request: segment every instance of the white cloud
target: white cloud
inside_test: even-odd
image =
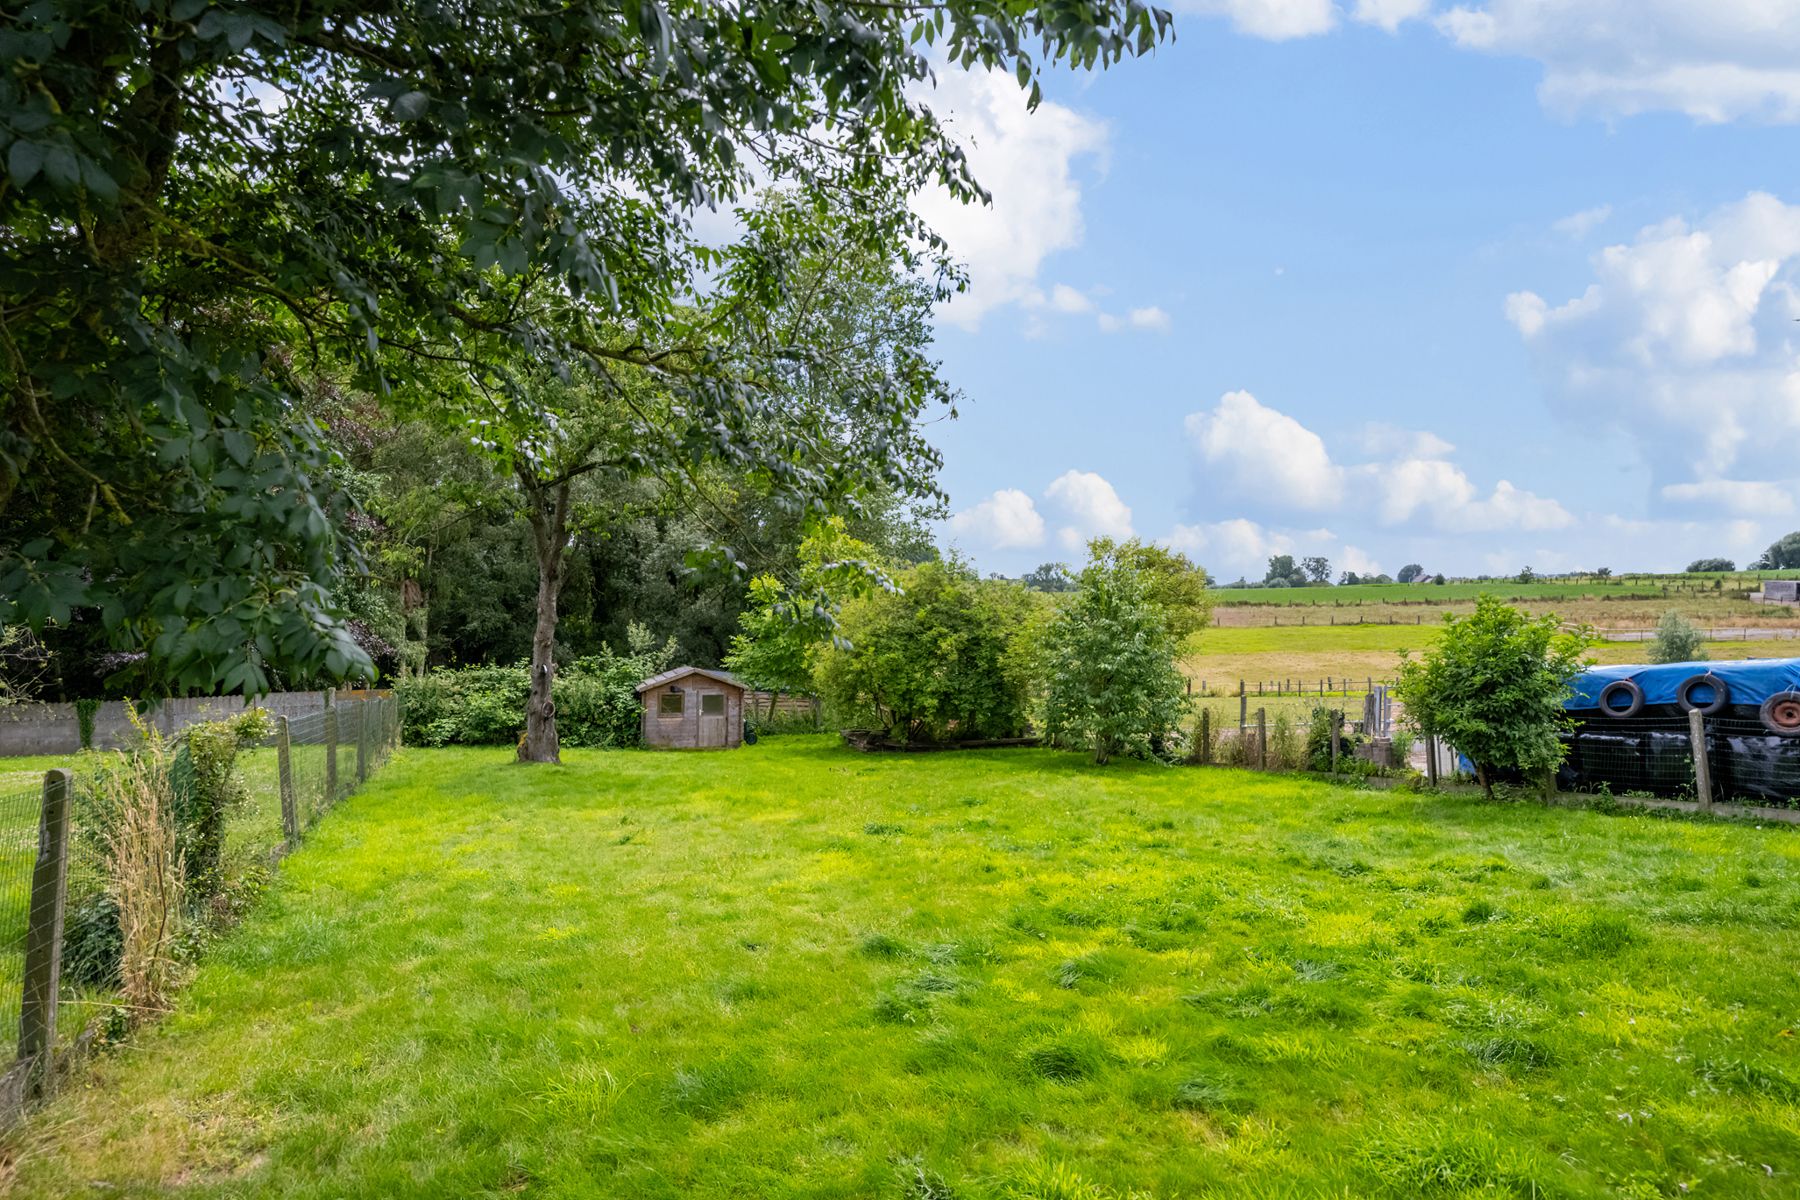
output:
[[[1780,121],[1800,121],[1800,0],[1488,0],[1454,8],[1437,17],[1437,27],[1458,45],[1474,50],[1534,58],[1544,65],[1539,99],[1552,111],[1625,115],[1671,109],[1710,123],[1749,117]]]
[[[1433,0],[1358,0],[1352,14],[1358,22],[1375,25],[1392,34],[1403,22],[1423,17],[1430,11]]]
[[[965,538],[982,547],[996,550],[1036,547],[1045,541],[1045,523],[1030,496],[1019,489],[1002,489],[976,504],[950,517],[947,524],[953,537]]]
[[[1320,510],[1338,501],[1342,493],[1342,479],[1321,438],[1292,417],[1261,404],[1250,392],[1240,390],[1224,394],[1215,410],[1190,414],[1184,423],[1188,434],[1207,464],[1222,471],[1229,483],[1259,490],[1274,499],[1303,510]]]
[[[1454,445],[1436,434],[1428,431],[1410,430],[1382,422],[1370,422],[1356,435],[1359,448],[1368,455],[1385,458],[1417,457],[1428,458],[1446,457],[1456,449]]]
[[[1553,229],[1558,233],[1574,239],[1581,239],[1609,220],[1612,214],[1612,207],[1608,204],[1603,204],[1571,214],[1554,222]]]
[[[1659,491],[1663,498],[1674,502],[1711,506],[1726,512],[1751,517],[1793,514],[1796,506],[1793,498],[1796,488],[1795,481],[1757,481],[1714,479],[1689,483],[1664,485]]]
[[[1131,309],[1124,317],[1109,313],[1099,313],[1097,320],[1102,333],[1115,333],[1129,328],[1164,333],[1171,328],[1170,318],[1164,310],[1156,306]]]
[[[1228,18],[1237,32],[1269,40],[1283,40],[1326,33],[1335,28],[1338,13],[1332,0],[1186,0],[1178,8],[1200,14]]]
[[[1529,291],[1506,299],[1505,312],[1527,343],[1552,403],[1579,428],[1615,428],[1637,442],[1664,500],[1717,502],[1723,493],[1670,486],[1735,478],[1787,478],[1800,443],[1800,222],[1800,208],[1755,192],[1692,225],[1678,218],[1641,230],[1634,242],[1609,246],[1593,258],[1594,280],[1578,295],[1557,306]]]
[[[1094,310],[1094,301],[1084,293],[1066,284],[1057,283],[1052,289],[1048,299],[1049,307],[1058,312],[1068,314],[1084,314]]]
[[[1588,112],[1614,116],[1673,110],[1712,123],[1748,118],[1785,122],[1800,121],[1800,0],[1473,0],[1443,8],[1427,0],[1341,0],[1352,20],[1394,32],[1408,20],[1431,19],[1442,36],[1470,51],[1535,59],[1544,68],[1538,96],[1547,109],[1565,114]],[[1329,34],[1340,25],[1341,8],[1331,0],[1184,0],[1182,10],[1227,19],[1238,32],[1272,41]]]
[[[1048,99],[1033,112],[1026,109],[1026,97],[1011,74],[963,70],[941,65],[935,91],[926,98],[966,150],[971,171],[992,197],[992,205],[960,204],[940,189],[918,197],[914,208],[949,242],[952,253],[969,268],[970,290],[943,307],[942,319],[973,330],[987,312],[1004,304],[1043,298],[1036,280],[1045,258],[1080,244],[1083,238],[1082,189],[1075,172],[1077,160],[1104,155],[1109,141],[1106,124]]]
[[[1349,571],[1361,575],[1376,575],[1384,573],[1378,561],[1359,548],[1351,545],[1345,545],[1338,553],[1334,567],[1340,571]]]
[[[1416,525],[1444,532],[1485,532],[1506,529],[1539,530],[1565,528],[1574,518],[1557,502],[1523,490],[1502,479],[1485,498],[1460,467],[1445,458],[1453,447],[1435,435],[1374,426],[1364,431],[1365,443],[1388,449],[1386,460],[1344,466],[1334,462],[1321,437],[1292,417],[1261,404],[1246,391],[1227,393],[1213,411],[1190,414],[1185,426],[1206,464],[1223,472],[1228,483],[1297,510],[1318,512],[1334,509],[1354,495],[1367,498],[1382,525]]]
[[[1092,537],[1105,536],[1123,539],[1132,536],[1132,510],[1122,501],[1111,483],[1097,473],[1069,470],[1052,482],[1045,492],[1045,498],[1067,522],[1058,535],[1064,547],[1072,551],[1078,550]]]
[[[1254,569],[1259,578],[1269,556],[1294,552],[1295,542],[1290,535],[1267,528],[1247,518],[1236,518],[1212,523],[1187,525],[1179,523],[1163,542],[1172,549],[1180,551],[1199,561],[1218,578],[1228,571],[1248,574]]]
[[[1129,324],[1135,328],[1159,332],[1167,332],[1171,326],[1170,318],[1164,310],[1157,306],[1133,308],[1128,315]]]

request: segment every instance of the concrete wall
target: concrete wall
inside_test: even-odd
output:
[[[0,757],[51,754],[72,754],[80,749],[79,721],[73,703],[0,706]],[[248,707],[243,696],[168,699],[160,702],[142,718],[167,737],[194,723],[231,716]],[[129,745],[135,734],[124,702],[114,701],[103,703],[94,716],[93,749],[114,749]],[[320,691],[272,693],[255,701],[255,705],[276,714],[298,717],[323,711],[326,693]]]

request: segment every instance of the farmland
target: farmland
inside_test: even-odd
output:
[[[1035,751],[870,759],[813,738],[788,738],[724,756],[572,752],[564,769],[517,768],[503,751],[410,751],[287,861],[267,901],[200,968],[177,1013],[98,1066],[7,1145],[12,1195],[381,1196],[464,1195],[1050,1197],[1791,1195],[1800,1166],[1800,1068],[1792,1042],[1800,846],[1789,833],[1345,789],[1288,777],[1136,766],[1096,770],[1073,755]]]
[[[1751,572],[1658,575],[1636,574],[1619,576],[1540,579],[1524,582],[1511,579],[1457,581],[1444,584],[1352,584],[1327,587],[1287,588],[1218,589],[1214,596],[1221,605],[1363,605],[1470,602],[1485,594],[1512,601],[1565,601],[1575,599],[1695,599],[1715,595],[1741,594],[1756,589],[1764,579],[1800,578],[1800,572],[1763,571]]]
[[[1401,650],[1418,653],[1435,642],[1441,623],[1421,625],[1275,626],[1209,628],[1191,641],[1183,666],[1198,692],[1204,682],[1206,691],[1215,695],[1235,691],[1238,680],[1246,680],[1253,692],[1260,681],[1272,688],[1275,681],[1291,680],[1310,690],[1324,679],[1335,685],[1346,681],[1359,692],[1367,679],[1392,679]],[[1800,653],[1800,642],[1774,640],[1714,641],[1705,644],[1709,657],[1719,660],[1782,656]],[[1606,642],[1592,648],[1589,656],[1602,663],[1643,662],[1650,646],[1634,642]]]

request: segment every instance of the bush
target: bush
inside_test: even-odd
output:
[[[1048,683],[1045,729],[1053,740],[1090,749],[1097,764],[1122,754],[1145,756],[1177,728],[1185,708],[1185,681],[1176,666],[1176,646],[1161,610],[1150,599],[1140,570],[1096,541],[1091,563],[1081,572],[1073,601],[1061,608],[1045,635]]]
[[[1029,647],[1039,603],[1035,594],[1010,581],[980,580],[966,563],[927,562],[901,574],[898,591],[876,593],[845,605],[839,622],[842,643],[821,654],[814,678],[834,720],[850,726],[876,728],[908,742],[938,742],[1019,736],[1025,732],[1035,679],[1035,659]]]
[[[1650,655],[1652,662],[1661,664],[1706,660],[1707,654],[1703,647],[1703,636],[1699,630],[1672,608],[1664,612],[1659,622],[1656,636]]]
[[[1309,719],[1306,742],[1307,769],[1318,772],[1328,772],[1332,769],[1331,736],[1334,710],[1315,706]],[[1346,725],[1338,734],[1338,767],[1339,771],[1354,770],[1348,765],[1354,761],[1353,750],[1360,740]]]
[[[169,771],[177,846],[188,896],[195,903],[204,902],[222,890],[222,863],[226,819],[230,810],[248,802],[249,791],[235,765],[238,750],[255,746],[268,737],[274,724],[265,710],[252,709],[236,717],[192,725],[183,731]]]
[[[462,745],[515,745],[523,729],[530,678],[527,664],[506,667],[488,666],[442,669],[396,683],[404,714],[403,735],[408,744],[427,746]],[[677,649],[673,639],[658,647],[643,627],[634,625],[628,630],[628,649],[622,654],[605,649],[601,654],[577,660],[558,673],[553,689],[559,740],[565,747],[630,748],[641,744],[641,709],[635,685],[669,667]]]
[[[1534,619],[1490,596],[1482,596],[1471,616],[1446,616],[1444,634],[1420,661],[1403,653],[1395,693],[1404,705],[1407,730],[1419,737],[1442,736],[1475,763],[1480,782],[1491,798],[1495,769],[1537,775],[1549,772],[1561,762],[1566,750],[1559,736],[1571,724],[1563,708],[1573,678],[1586,666],[1582,655],[1590,640],[1587,631],[1565,634],[1554,614]]]

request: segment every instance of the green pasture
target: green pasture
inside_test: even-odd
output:
[[[1800,571],[1749,572],[1619,576],[1519,582],[1510,579],[1473,582],[1338,585],[1297,588],[1217,588],[1210,593],[1218,605],[1267,605],[1334,606],[1471,602],[1486,594],[1509,600],[1569,600],[1589,598],[1627,599],[1714,595],[1716,589],[1722,593],[1754,589],[1760,579],[1800,577]]]

